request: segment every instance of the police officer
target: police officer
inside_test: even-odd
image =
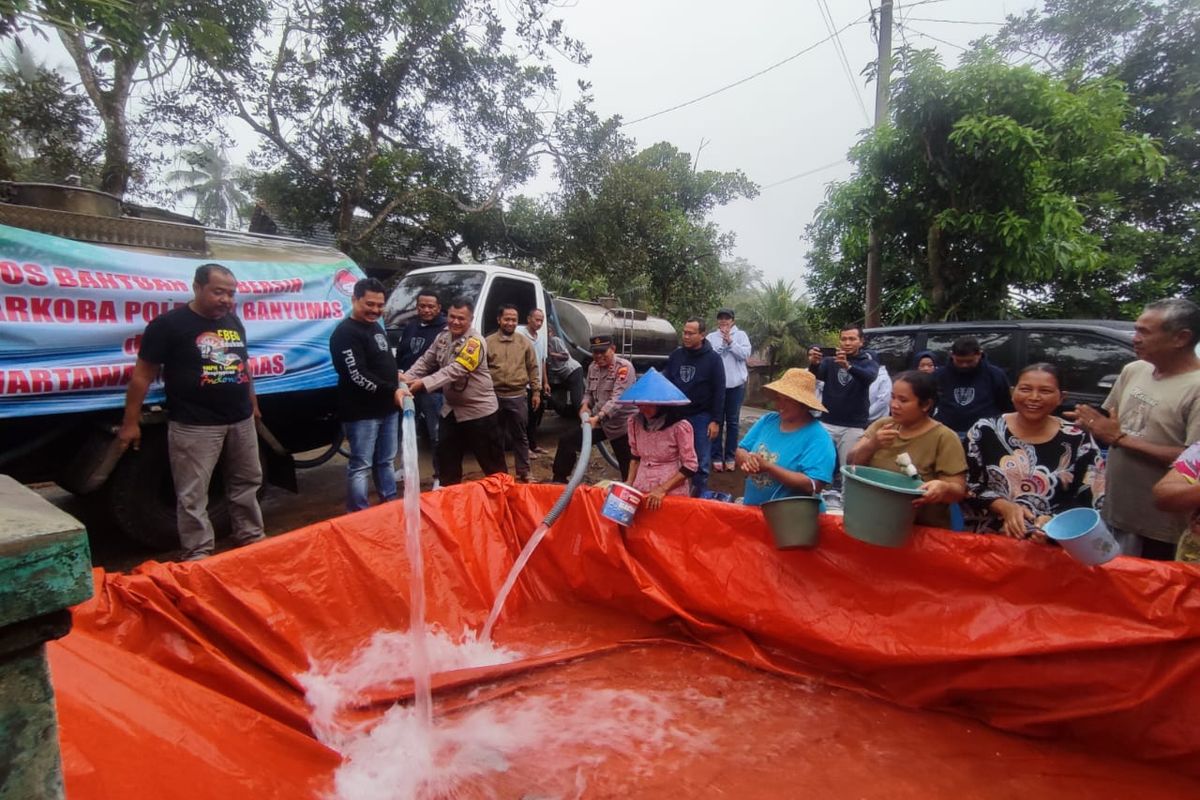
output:
[[[588,413],[593,432],[592,442],[609,441],[620,466],[622,481],[628,475],[631,457],[628,441],[628,420],[637,411],[636,406],[617,403],[621,394],[636,381],[635,367],[627,360],[616,356],[612,336],[596,336],[590,339],[592,361],[588,368],[586,389],[580,413]],[[553,465],[553,479],[557,482],[565,482],[579,454],[582,444],[582,431],[577,427],[571,432],[560,437]]]
[[[480,333],[472,327],[474,307],[473,300],[460,296],[451,301],[447,317],[447,328],[436,337],[433,343],[407,373],[401,375],[411,393],[442,390],[444,397],[436,456],[442,485],[454,485],[461,482],[463,453],[469,447],[485,474],[508,472],[498,420],[498,405],[490,373],[486,364],[486,346]]]

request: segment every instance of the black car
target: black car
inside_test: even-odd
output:
[[[914,353],[924,350],[932,350],[939,365],[947,364],[953,341],[961,336],[975,336],[990,360],[1005,371],[1011,382],[1022,367],[1037,362],[1048,362],[1060,368],[1064,390],[1068,393],[1068,407],[1080,402],[1098,404],[1104,400],[1124,365],[1136,359],[1132,345],[1134,323],[1102,320],[1007,320],[920,324],[866,329],[867,347],[877,354],[892,375],[911,368]]]

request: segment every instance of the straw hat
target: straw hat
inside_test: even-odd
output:
[[[763,386],[763,390],[773,392],[792,399],[811,409],[823,412],[828,412],[816,395],[816,377],[807,369],[792,368],[787,370],[781,378]]]

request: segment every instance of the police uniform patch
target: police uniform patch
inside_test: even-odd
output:
[[[477,337],[470,337],[465,342],[455,358],[455,362],[472,372],[477,368],[481,360],[482,348],[482,343]]]
[[[627,376],[629,371],[627,367],[621,366],[617,371],[617,376],[618,380],[624,380]]]

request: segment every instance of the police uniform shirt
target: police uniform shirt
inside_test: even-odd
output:
[[[589,365],[587,377],[586,397],[591,414],[602,416],[601,425],[606,436],[611,439],[627,435],[627,420],[637,411],[636,406],[617,402],[624,391],[636,382],[636,372],[630,361],[615,356],[608,367],[598,367],[594,361]]]
[[[477,330],[470,328],[461,336],[455,337],[448,328],[440,334],[407,374],[413,378],[422,378],[424,387],[429,393],[442,389],[445,400],[441,413],[444,417],[453,412],[457,421],[463,422],[484,417],[498,410],[498,403],[486,361],[486,344]]]

